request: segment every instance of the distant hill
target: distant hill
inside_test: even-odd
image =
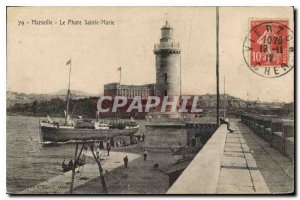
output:
[[[71,90],[71,94],[77,96],[83,96],[87,97],[92,96],[96,96],[92,94],[91,94],[78,90]],[[67,93],[67,89],[63,89],[65,90],[61,90],[53,93],[50,93],[50,95],[66,95]]]
[[[45,116],[49,115],[53,117],[63,117],[64,115],[64,111],[66,104],[65,100],[60,98],[51,98],[53,99],[42,101],[37,101],[37,100],[30,103],[17,103],[12,106],[8,107],[7,108],[7,114],[10,115],[14,115],[35,116],[41,116],[45,117]],[[73,113],[73,116],[81,116],[89,118],[95,117],[95,112],[97,108],[97,102],[98,98],[96,97],[90,97],[86,98],[72,99],[70,101],[70,113]]]
[[[54,93],[46,94],[38,94],[32,93],[30,94],[18,92],[7,91],[6,95],[7,103],[7,107],[10,107],[15,105],[16,104],[22,104],[31,103],[35,101],[48,101],[56,98],[64,100],[66,99],[67,90],[61,90],[59,91]],[[86,98],[92,96],[96,96],[81,91],[75,90],[71,90],[71,98],[74,99]]]

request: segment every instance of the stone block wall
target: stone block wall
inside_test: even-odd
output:
[[[295,129],[294,124],[294,120],[281,119],[277,116],[267,115],[246,114],[241,116],[241,121],[246,125],[253,130],[254,133],[261,137],[266,141],[273,147],[283,154],[290,158],[292,160],[294,160],[294,133]]]
[[[166,149],[169,151],[170,147],[175,148],[175,149],[180,147],[186,145],[188,140],[187,135],[187,131],[185,127],[185,124],[179,124],[181,123],[175,124],[146,124],[145,127],[145,136],[146,138],[144,147],[150,149],[154,150],[155,149]]]
[[[222,163],[227,131],[227,126],[223,124],[216,130],[200,152],[196,156],[184,171],[181,175],[170,188],[167,192],[167,194],[215,194],[217,190],[218,181]]]
[[[294,160],[294,137],[289,137],[285,139],[285,152],[286,156],[290,158],[293,162]]]

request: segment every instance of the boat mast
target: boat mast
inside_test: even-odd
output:
[[[68,84],[67,99],[66,111],[65,120],[65,125],[67,125],[68,116],[69,110],[69,106],[70,92],[70,85],[71,71],[71,58],[66,64],[66,65],[70,65],[69,72],[69,80]]]

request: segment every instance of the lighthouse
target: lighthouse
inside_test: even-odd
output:
[[[156,72],[156,87],[155,94],[162,99],[167,96],[169,101],[173,101],[181,95],[181,64],[180,66],[181,58],[181,50],[179,45],[173,37],[173,29],[167,21],[166,21],[164,26],[161,29],[161,38],[159,43],[154,45],[155,62]],[[165,113],[159,113],[163,116],[169,118],[177,118],[181,115],[177,112],[179,105],[179,101],[176,102],[177,107],[175,112],[170,112],[171,107],[169,106],[165,108]]]
[[[177,44],[173,36],[173,29],[167,20],[161,30],[161,38],[159,43],[154,45],[156,77],[155,95],[161,98],[168,98],[168,102],[175,102],[174,99],[178,98],[181,94],[181,79],[180,81],[181,68],[180,64],[181,58],[181,50],[178,42]],[[179,148],[181,144],[186,144],[188,140],[187,135],[187,131],[185,123],[177,119],[181,117],[177,109],[170,112],[170,107],[168,107],[163,111],[159,108],[150,113],[151,118],[147,118],[145,126],[145,134],[147,139],[144,144],[144,148],[152,148],[163,151],[165,150],[169,151],[169,147],[175,148]],[[175,105],[178,109],[179,102],[178,100]]]
[[[169,24],[167,20],[165,24],[161,29],[161,36],[160,43],[154,45],[155,62],[156,70],[156,92],[155,90],[156,95],[161,97],[166,96],[180,96],[181,80],[181,75],[180,77],[181,69],[180,63],[181,55],[181,50],[179,44],[180,43],[176,43],[173,37],[173,28]]]

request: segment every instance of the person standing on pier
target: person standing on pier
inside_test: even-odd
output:
[[[99,156],[100,152],[99,149],[96,145],[96,157],[99,161],[100,159],[100,154]]]
[[[138,143],[140,142],[141,135],[138,135],[138,137],[137,135]]]
[[[145,139],[145,134],[143,132],[142,139],[143,143]]]
[[[124,160],[125,169],[126,167],[127,169],[128,161],[128,157],[126,155],[123,160]]]
[[[110,154],[109,154],[111,149],[109,144],[107,147],[107,156],[110,156]]]
[[[144,155],[143,153],[144,157],[144,161],[148,160],[147,159],[148,152],[145,150],[144,151]]]

